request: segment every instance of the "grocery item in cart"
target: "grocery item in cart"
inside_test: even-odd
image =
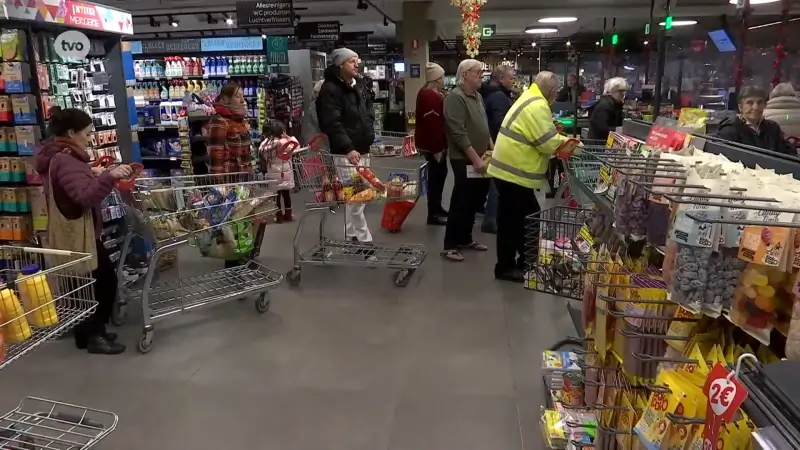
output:
[[[32,325],[41,328],[45,328],[57,324],[59,320],[55,306],[53,296],[49,285],[46,276],[40,273],[39,265],[35,264],[30,264],[23,267],[17,279],[26,278],[17,283],[17,287],[21,301],[26,311],[34,313],[28,315],[29,320]]]
[[[355,170],[357,170],[358,174],[377,190],[382,192],[386,190],[386,187],[370,169],[365,167],[359,167]]]
[[[4,339],[6,343],[17,343],[25,341],[31,337],[32,332],[24,311],[14,291],[4,284],[0,286],[0,314],[6,322],[3,328]]]

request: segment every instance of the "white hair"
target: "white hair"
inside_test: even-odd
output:
[[[624,78],[620,77],[616,77],[610,79],[605,82],[603,94],[609,94],[614,91],[628,90],[628,83]]]
[[[483,64],[479,61],[474,59],[465,59],[459,63],[456,74],[456,79],[458,84],[461,85],[463,82],[463,74],[471,70],[480,70],[483,68]]]

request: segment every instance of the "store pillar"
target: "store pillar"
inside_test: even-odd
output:
[[[402,8],[404,20],[397,24],[397,35],[402,38],[404,46],[405,76],[404,84],[405,92],[405,106],[406,118],[413,117],[417,95],[419,91],[425,84],[425,68],[429,60],[429,42],[436,39],[436,30],[435,21],[427,19],[433,3],[428,1],[424,2],[417,2],[405,1]]]

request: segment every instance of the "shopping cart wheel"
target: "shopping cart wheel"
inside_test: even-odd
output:
[[[143,333],[137,345],[137,348],[140,353],[145,354],[152,350],[153,344],[153,339],[154,331],[152,330],[142,332]]]
[[[300,269],[293,269],[286,273],[286,279],[291,286],[297,286],[300,284],[301,280],[301,273]]]
[[[255,307],[258,312],[262,314],[267,312],[270,308],[271,300],[268,293],[261,293],[255,301]]]
[[[121,326],[125,324],[127,313],[127,305],[118,301],[114,303],[113,308],[112,314],[110,319],[112,324],[116,326]]]
[[[395,286],[402,287],[407,286],[410,280],[416,269],[403,269],[395,272],[393,281],[394,281]]]

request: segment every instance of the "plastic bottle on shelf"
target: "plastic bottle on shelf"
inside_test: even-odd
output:
[[[135,60],[134,65],[135,78],[138,79],[142,78],[141,74],[141,70],[140,61],[136,61]]]
[[[40,267],[36,264],[30,264],[23,267],[18,277],[18,281],[17,286],[21,302],[24,306],[25,310],[29,312],[28,319],[30,323],[37,327],[44,328],[57,324],[59,320],[51,290],[45,275],[40,272]],[[20,282],[21,278],[26,278]]]
[[[5,342],[10,343],[17,343],[22,342],[30,338],[32,333],[23,309],[15,293],[4,284],[0,285],[0,311],[4,321],[11,321],[3,327],[3,333]]]

